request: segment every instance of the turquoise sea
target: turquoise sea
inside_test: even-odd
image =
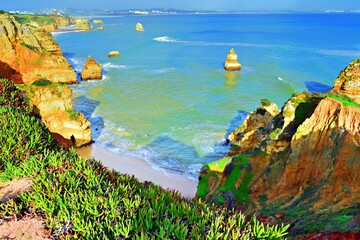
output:
[[[220,158],[227,153],[228,147],[223,144],[228,134],[243,121],[247,114],[256,109],[263,97],[269,99],[281,106],[294,93],[305,91],[326,91],[330,89],[334,80],[345,66],[356,57],[360,57],[360,13],[282,13],[280,14],[204,14],[152,15],[140,16],[136,15],[96,17],[103,20],[105,31],[55,33],[54,37],[77,72],[81,70],[89,54],[93,57],[104,67],[104,79],[100,81],[94,80],[71,86],[74,93],[74,106],[91,121],[94,141],[115,152],[130,154],[144,159],[155,167],[170,172],[176,172],[196,179],[202,165]],[[239,61],[243,66],[241,72],[224,72],[223,66],[226,55],[232,47],[237,52]],[[121,51],[121,56],[116,58],[108,58],[107,53],[113,50]],[[142,22],[146,32],[135,32],[136,22]]]

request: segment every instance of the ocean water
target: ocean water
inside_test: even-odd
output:
[[[94,141],[117,153],[125,153],[145,159],[155,167],[168,172],[175,172],[196,179],[202,165],[220,158],[228,151],[228,147],[223,144],[229,133],[242,122],[248,113],[256,109],[262,98],[267,98],[281,106],[294,93],[305,91],[317,91],[324,92],[330,89],[334,80],[345,66],[356,57],[360,57],[360,14],[352,13],[340,13],[298,14],[200,14],[145,16],[126,16],[100,17],[104,22],[105,31],[54,33],[54,36],[66,56],[77,72],[81,70],[89,54],[93,57],[104,67],[104,79],[100,81],[94,80],[71,86],[74,94],[74,107],[85,115],[91,122]],[[238,72],[226,72],[223,68],[225,57],[232,47],[237,52],[239,61],[242,65],[242,70]],[[120,51],[121,57],[108,58],[107,53],[113,50]],[[146,32],[135,32],[136,22],[142,22]]]

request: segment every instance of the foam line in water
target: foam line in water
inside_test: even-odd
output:
[[[338,50],[334,49],[334,50],[325,49],[321,49],[317,51],[317,52],[324,55],[337,56],[343,56],[356,57],[360,56],[360,51],[358,50]]]
[[[129,67],[126,67],[128,66],[115,64],[108,62],[102,65],[104,69],[125,69]]]
[[[180,43],[185,43],[185,41],[180,41],[174,38],[173,38],[166,36],[160,36],[162,37],[157,37],[152,39],[159,42],[165,42]]]
[[[163,36],[154,38],[152,39],[155,41],[167,43],[181,43],[189,45],[210,46],[230,46],[249,47],[280,47],[280,46],[268,44],[263,44],[245,43],[241,43],[237,42],[233,43],[221,42],[215,42],[195,41],[185,41],[176,39],[171,37],[166,36]]]

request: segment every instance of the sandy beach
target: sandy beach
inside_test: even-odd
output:
[[[89,146],[77,149],[77,153],[81,156],[87,158],[93,157],[94,158],[101,161],[104,165],[121,173],[133,175],[140,181],[150,181],[154,183],[159,185],[165,189],[171,189],[176,190],[181,193],[184,197],[189,198],[193,198],[196,192],[197,182],[190,179],[186,177],[179,175],[168,174],[160,170],[155,169],[151,167],[151,165],[142,159],[127,155],[116,154],[101,146],[95,143]]]

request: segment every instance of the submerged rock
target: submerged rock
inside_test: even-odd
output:
[[[97,25],[103,24],[103,21],[99,19],[94,19],[93,22],[93,24],[99,24]]]
[[[145,31],[141,23],[137,23],[136,26],[136,31]]]
[[[82,80],[97,79],[102,79],[102,69],[101,65],[96,62],[91,56],[89,56],[85,64],[81,74],[81,78]]]
[[[241,69],[241,65],[237,60],[237,55],[233,48],[231,49],[228,54],[226,58],[225,65],[225,70],[230,71],[237,71]]]
[[[118,51],[111,51],[108,55],[108,57],[113,57],[120,56],[120,52]]]

